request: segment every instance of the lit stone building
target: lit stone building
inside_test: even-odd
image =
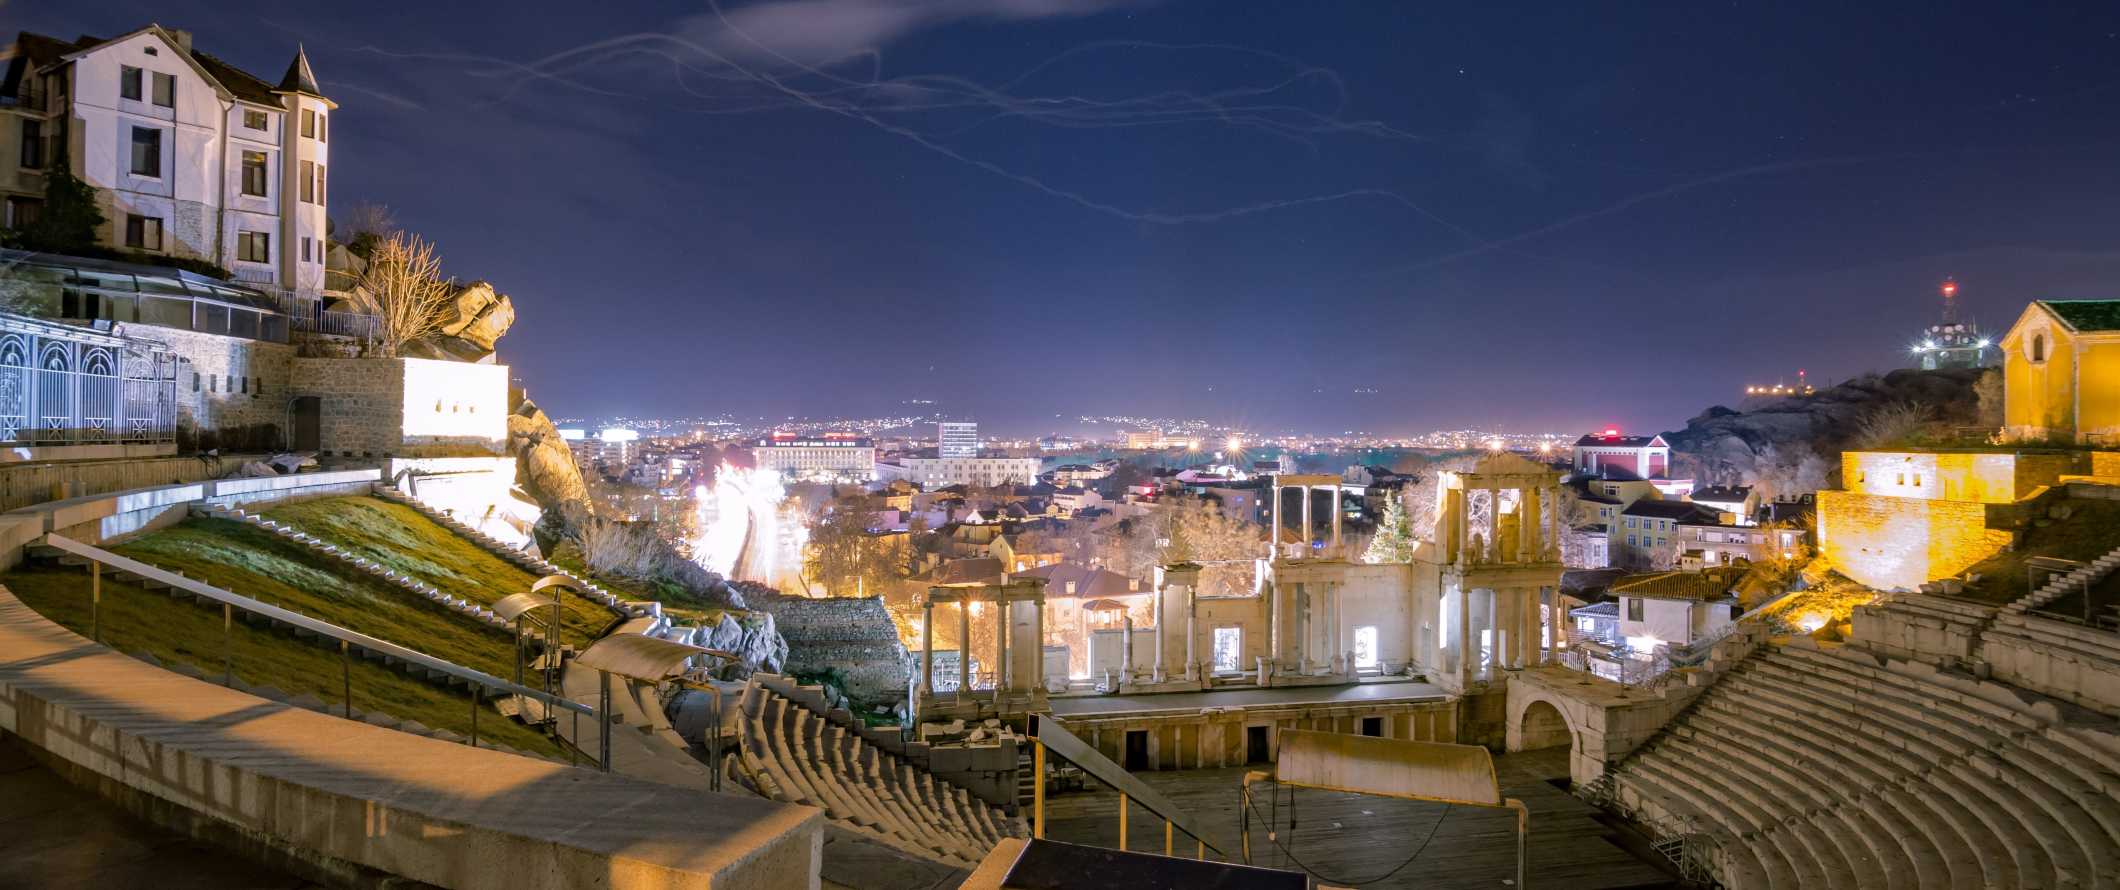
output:
[[[988,455],[966,458],[949,458],[937,456],[906,455],[875,463],[877,478],[905,480],[929,488],[953,485],[968,485],[978,487],[996,487],[1008,485],[1026,485],[1036,483],[1042,464],[1042,458]]]
[[[968,458],[977,456],[980,449],[980,443],[977,424],[973,422],[955,422],[945,421],[936,423],[937,429],[938,456],[945,458]]]
[[[864,482],[876,479],[877,467],[873,440],[847,433],[827,433],[820,436],[775,433],[751,442],[750,450],[759,468],[777,471],[791,479]]]
[[[2006,395],[2005,431],[2015,439],[2088,444],[2113,444],[2120,436],[2120,300],[2043,300],[2031,302],[2001,342]]]
[[[1660,435],[1639,436],[1625,435],[1615,428],[1582,436],[1573,446],[1572,461],[1575,474],[1613,480],[1647,480],[1665,497],[1682,498],[1691,493],[1694,480],[1671,478],[1670,447]]]
[[[40,215],[46,167],[63,161],[74,176],[94,188],[105,219],[97,240],[103,246],[142,254],[199,260],[230,270],[241,280],[312,293],[324,288],[331,122],[337,104],[323,95],[301,51],[275,85],[194,48],[190,33],[152,25],[112,39],[63,40],[24,32],[16,39],[0,91],[10,102],[0,104],[0,156],[11,173],[0,185],[6,225],[18,228]]]

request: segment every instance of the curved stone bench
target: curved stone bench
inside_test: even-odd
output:
[[[103,787],[149,800],[237,843],[272,850],[326,870],[364,868],[440,886],[497,890],[559,890],[578,886],[813,888],[821,855],[823,820],[815,811],[751,798],[695,791],[537,761],[383,729],[274,702],[160,669],[90,642],[44,619],[0,589],[0,727],[51,756],[104,779]]]

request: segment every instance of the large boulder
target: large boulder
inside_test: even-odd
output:
[[[588,490],[568,446],[549,417],[525,395],[507,419],[509,437],[508,451],[517,461],[517,486],[549,516],[568,528],[591,514]]]
[[[441,330],[442,335],[459,339],[487,352],[494,350],[498,341],[512,325],[516,315],[510,297],[496,292],[489,282],[478,281],[464,287],[454,295]]]

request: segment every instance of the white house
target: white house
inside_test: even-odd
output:
[[[67,41],[23,32],[11,47],[0,103],[0,164],[14,170],[0,181],[5,225],[20,227],[40,215],[46,167],[61,162],[96,192],[106,220],[97,241],[123,251],[207,261],[229,270],[240,280],[311,294],[324,288],[331,118],[337,104],[323,95],[300,48],[277,87],[195,48],[189,32],[151,25],[116,38]]]

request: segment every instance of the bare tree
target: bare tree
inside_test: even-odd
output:
[[[375,304],[379,318],[377,349],[383,357],[397,357],[406,344],[440,331],[453,301],[450,285],[442,279],[432,243],[400,231],[377,243],[360,283]]]
[[[371,203],[359,203],[351,206],[343,215],[343,232],[339,233],[339,240],[346,244],[355,254],[366,257],[373,253],[374,248],[390,237],[400,232],[401,228],[393,213],[387,206]]]
[[[1932,411],[1929,407],[1909,401],[1904,401],[1881,406],[1870,413],[1858,425],[1856,441],[1860,447],[1873,449],[1899,445],[1911,444],[1929,432]]]

